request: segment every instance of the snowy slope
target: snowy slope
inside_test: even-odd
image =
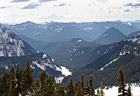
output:
[[[114,86],[111,88],[107,89],[107,87],[106,87],[103,89],[104,93],[105,96],[118,96],[118,87]],[[131,87],[132,96],[140,96],[140,85],[132,84]]]
[[[0,25],[0,56],[6,56],[10,57],[15,56],[21,56],[34,54],[37,52],[32,48],[27,44],[27,43],[22,40],[12,32],[4,26],[1,24]]]

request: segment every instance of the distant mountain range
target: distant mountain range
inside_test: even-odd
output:
[[[57,82],[62,82],[62,80],[66,77],[67,77],[72,74],[68,69],[63,66],[59,66],[54,63],[54,59],[47,55],[48,54],[42,53],[38,53],[29,45],[8,29],[4,26],[1,23],[0,26],[0,68],[1,70],[5,68],[4,67],[9,71],[12,66],[16,68],[17,64],[18,64],[23,67],[26,63],[28,56],[30,57],[30,63],[32,68],[35,69],[34,72],[34,78],[37,78],[37,73],[38,75],[40,71],[45,70],[46,70],[47,73],[50,74],[54,75]]]

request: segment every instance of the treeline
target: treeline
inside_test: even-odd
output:
[[[30,61],[28,57],[28,60],[26,64],[24,69],[18,66],[17,67],[15,71],[13,67],[12,67],[10,71],[7,71],[5,68],[2,76],[0,76],[0,96],[38,96],[104,96],[103,87],[102,81],[100,87],[95,93],[95,91],[93,87],[93,78],[91,74],[90,79],[85,81],[84,78],[84,74],[82,74],[81,79],[82,80],[77,80],[75,87],[73,84],[73,79],[72,75],[71,78],[68,84],[67,85],[61,84],[56,83],[55,79],[53,76],[46,74],[46,71],[43,71],[39,74],[37,79],[33,79],[32,73],[33,75],[33,70],[30,66],[29,61]],[[124,74],[122,70],[122,68],[120,68],[119,72],[118,81],[120,82],[118,90],[118,96],[132,96],[131,92],[131,88],[129,86],[127,90],[126,88]]]

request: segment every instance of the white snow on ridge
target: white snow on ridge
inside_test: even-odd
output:
[[[63,75],[68,76],[73,74],[71,73],[70,70],[63,66],[61,66],[62,71],[61,69],[61,71]]]
[[[103,34],[102,38],[103,37],[105,37],[109,35],[110,34]]]
[[[82,42],[82,40],[77,40],[78,43]]]
[[[130,26],[132,26],[132,23],[128,22],[127,24]]]
[[[54,31],[58,33],[62,31],[63,27],[59,27],[59,28]]]
[[[111,64],[119,59],[121,57],[117,57],[119,58],[116,58],[111,61],[103,67],[98,70],[104,70],[104,68],[105,68]]]
[[[45,54],[43,54],[42,58],[47,58],[47,55]]]
[[[88,28],[84,28],[84,30],[92,30],[94,28],[90,27],[86,27]]]

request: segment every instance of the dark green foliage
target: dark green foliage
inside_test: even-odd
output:
[[[88,79],[87,78],[86,83],[84,86],[84,95],[86,95],[90,93],[90,88]]]
[[[10,77],[9,72],[6,71],[6,68],[5,68],[2,76],[1,77],[0,91],[0,95],[7,96],[9,91],[10,81]]]
[[[90,96],[94,96],[95,94],[95,92],[93,86],[93,77],[94,76],[90,75],[89,85],[90,91]]]
[[[56,88],[54,94],[54,96],[65,96],[65,88],[64,84],[60,85],[61,84],[56,84]]]
[[[117,96],[126,96],[127,94],[127,90],[124,88],[126,87],[125,83],[125,79],[124,74],[122,68],[122,66],[119,70],[118,82],[119,81],[120,82],[118,90],[118,93],[121,93]]]
[[[25,66],[26,66],[21,75],[22,75],[22,94],[26,95],[27,94],[30,92],[31,92],[31,86],[33,82],[33,75],[32,77],[33,70],[30,66],[29,62],[30,62],[29,56],[27,62]]]
[[[127,96],[132,96],[131,89],[131,87],[129,85],[127,92]]]
[[[78,83],[77,88],[75,89],[77,89],[75,93],[75,96],[84,96],[84,95],[82,91],[82,87],[81,83]]]
[[[67,91],[66,96],[74,96],[75,92],[74,86],[73,83],[73,77],[72,75],[68,85],[67,86]]]

